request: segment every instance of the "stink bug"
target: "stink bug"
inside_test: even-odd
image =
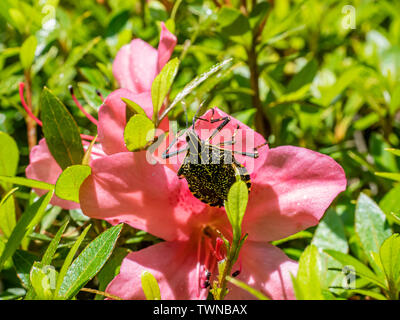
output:
[[[222,207],[227,199],[228,192],[231,186],[239,179],[246,182],[249,192],[251,187],[250,177],[245,167],[234,158],[234,153],[255,158],[259,157],[257,149],[267,143],[257,146],[252,153],[232,150],[222,148],[223,145],[235,145],[235,137],[239,128],[239,124],[232,136],[232,140],[213,145],[210,142],[231,120],[228,116],[216,119],[214,119],[214,109],[212,109],[212,115],[210,120],[197,117],[200,107],[192,121],[192,126],[185,131],[187,144],[185,148],[171,152],[168,152],[178,140],[179,136],[175,138],[163,153],[162,157],[166,159],[186,151],[186,155],[180,168],[177,173],[180,178],[185,178],[188,183],[189,189],[193,195],[203,202],[211,206],[215,206]],[[212,123],[221,122],[206,140],[201,140],[194,128],[196,119]]]

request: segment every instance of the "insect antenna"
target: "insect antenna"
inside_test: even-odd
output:
[[[186,103],[183,101],[181,102],[182,104],[185,115],[186,125],[185,127],[188,128],[189,124],[188,126],[188,115]]]
[[[201,102],[198,108],[194,117],[193,118],[192,124],[192,128],[193,130],[195,126],[195,122],[197,118],[198,120],[198,115],[200,111],[204,104],[205,104],[206,100],[205,100]]]

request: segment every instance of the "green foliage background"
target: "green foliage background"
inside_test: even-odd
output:
[[[45,85],[63,101],[78,123],[81,133],[95,135],[96,127],[75,107],[67,87],[72,84],[79,99],[89,113],[96,115],[101,101],[94,91],[99,90],[104,96],[118,87],[112,73],[112,62],[121,46],[130,42],[132,38],[140,38],[157,47],[160,21],[166,21],[168,28],[176,34],[179,42],[173,54],[182,61],[170,95],[170,101],[191,80],[225,58],[233,58],[232,65],[206,81],[186,98],[190,118],[199,102],[206,101],[206,107],[217,106],[265,135],[271,147],[282,145],[302,146],[331,156],[343,166],[348,180],[348,187],[331,206],[320,225],[276,242],[292,258],[301,261],[296,291],[297,298],[314,299],[352,298],[357,299],[398,299],[399,279],[389,279],[384,251],[379,254],[383,241],[399,230],[400,203],[399,152],[387,149],[400,148],[400,2],[363,0],[355,1],[280,0],[276,1],[211,1],[59,0],[0,0],[0,132],[0,163],[19,163],[14,174],[23,176],[28,163],[29,147],[26,127],[33,126],[19,100],[18,83],[25,80],[30,86],[34,114],[39,115],[39,97]],[[74,242],[89,221],[79,210],[66,211],[50,207],[29,237],[25,236],[13,259],[8,259],[0,275],[0,299],[17,299],[23,297],[29,289],[20,281],[29,271],[19,269],[18,258],[30,254],[29,261],[39,260],[66,217],[71,219],[53,261],[55,268],[60,268]],[[1,185],[2,206],[0,210],[0,254],[16,222],[35,197],[28,187],[21,187],[10,195],[11,184],[3,181]],[[118,241],[118,247],[102,270],[88,285],[102,291],[115,274],[126,250],[137,250],[160,240],[141,231],[124,228]],[[334,253],[326,254],[323,249],[348,254],[376,274],[377,280],[361,276],[358,267],[357,289],[347,291],[341,287],[343,276],[339,270],[348,261]],[[106,223],[95,221],[84,242],[92,240],[108,227]],[[346,28],[350,20],[346,5],[355,7],[355,28]],[[178,119],[184,125],[183,109],[177,106],[170,115],[170,119]],[[378,234],[379,241],[375,248],[371,243],[371,229]],[[93,298],[92,294],[80,292],[77,297],[82,299]],[[400,250],[398,242],[393,235],[394,253]],[[36,126],[36,138],[44,135]],[[10,230],[1,227],[6,218]],[[399,265],[400,254],[392,264]],[[389,274],[399,277],[397,269]],[[16,146],[4,133],[14,138]],[[16,212],[13,218],[7,212]]]

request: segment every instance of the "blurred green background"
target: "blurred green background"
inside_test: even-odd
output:
[[[362,237],[355,230],[357,199],[361,192],[377,202],[393,231],[398,230],[397,215],[400,211],[399,158],[387,148],[400,148],[400,1],[369,0],[349,1],[282,0],[276,1],[206,1],[82,0],[78,1],[34,0],[0,0],[0,130],[14,137],[21,154],[17,174],[23,175],[34,140],[28,141],[27,127],[33,128],[38,141],[43,133],[27,117],[18,96],[18,82],[26,81],[34,113],[39,114],[39,96],[43,87],[48,86],[67,106],[77,121],[82,133],[95,134],[96,129],[75,106],[68,91],[68,85],[73,85],[78,98],[87,110],[96,117],[101,101],[94,91],[99,90],[105,95],[118,87],[112,73],[112,62],[118,50],[134,38],[141,38],[156,47],[158,43],[160,22],[164,20],[179,40],[173,55],[181,59],[181,65],[171,93],[172,98],[192,79],[218,62],[230,57],[234,58],[232,65],[196,89],[186,100],[191,109],[189,118],[198,104],[205,100],[208,107],[217,106],[265,135],[271,147],[288,144],[309,148],[331,156],[343,166],[348,180],[348,190],[340,195],[328,213],[323,226],[336,236],[323,241],[314,235],[315,227],[278,243],[290,257],[297,259],[311,241],[317,245],[347,252],[367,264],[368,258],[362,244]],[[30,196],[29,189],[16,192],[21,207]],[[169,117],[183,121],[183,110],[177,106]],[[147,241],[158,241],[149,236],[144,240],[140,236],[133,242],[145,247]]]

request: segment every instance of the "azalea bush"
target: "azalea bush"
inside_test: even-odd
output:
[[[400,290],[400,82],[399,3],[390,1],[289,0],[269,1],[197,1],[91,0],[71,1],[1,0],[0,11],[0,299],[32,300],[107,299],[187,300],[307,299],[330,300],[357,299],[398,300]]]

